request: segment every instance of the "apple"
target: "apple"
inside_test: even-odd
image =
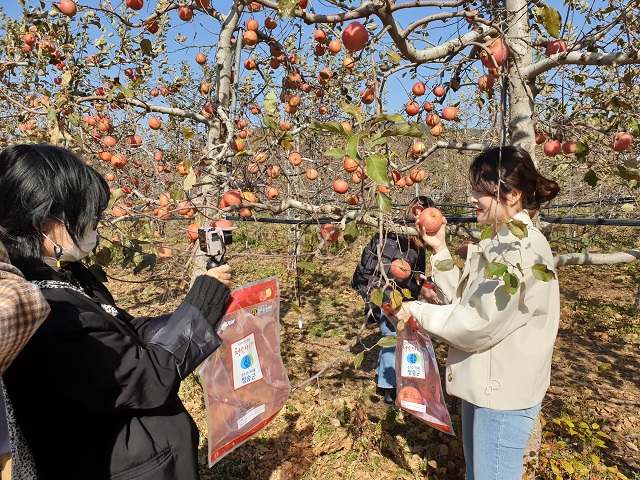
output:
[[[339,179],[334,181],[333,186],[334,191],[340,194],[345,194],[348,190],[348,183],[343,180]]]
[[[552,140],[544,144],[544,154],[550,157],[556,156],[562,149],[561,143],[557,140]]]
[[[545,52],[545,56],[549,57],[550,56],[559,53],[567,51],[567,47],[566,43],[562,40],[554,40],[556,41],[549,42],[546,47]]]
[[[573,140],[570,141],[565,141],[562,145],[562,150],[565,155],[571,154],[575,152],[575,148],[578,142]]]
[[[367,45],[369,36],[368,32],[362,23],[355,21],[349,24],[344,30],[342,36],[342,42],[347,49],[351,52],[359,51]]]
[[[474,245],[474,242],[470,241],[467,241],[462,244],[459,248],[457,252],[458,256],[464,260],[468,259],[467,258],[468,248],[470,245]]]
[[[335,242],[339,237],[340,231],[335,225],[329,224],[324,224],[321,228],[320,232],[323,239],[328,242]]]
[[[429,207],[422,210],[422,211],[416,220],[416,224],[419,229],[430,235],[436,234],[440,229],[443,224],[446,224],[446,220],[439,209],[435,207]]]
[[[403,259],[394,259],[391,263],[390,269],[390,273],[395,277],[400,280],[405,280],[410,277],[412,271],[410,265]]]
[[[632,141],[632,137],[629,133],[625,132],[617,132],[615,136],[611,143],[611,148],[617,152],[621,152],[627,149],[631,145]]]
[[[420,81],[418,81],[413,85],[412,90],[413,94],[416,96],[420,96],[424,95],[426,91],[426,87],[424,83]]]

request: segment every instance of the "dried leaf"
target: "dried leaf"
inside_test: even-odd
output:
[[[364,359],[364,352],[359,352],[354,358],[354,366],[357,370],[360,367]]]
[[[390,303],[391,307],[395,310],[399,309],[402,305],[403,298],[401,292],[398,290],[393,290],[390,294]]]

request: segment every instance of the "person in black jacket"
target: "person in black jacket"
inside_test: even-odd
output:
[[[50,479],[189,480],[198,478],[197,453],[199,434],[195,424],[178,397],[180,383],[222,343],[215,331],[216,324],[224,312],[231,277],[228,265],[212,269],[196,279],[181,305],[173,313],[156,317],[134,317],[118,307],[110,293],[80,261],[96,246],[98,217],[108,204],[109,190],[102,176],[69,151],[49,145],[15,145],[0,152],[0,189],[3,193],[3,207],[0,211],[0,231],[6,232],[1,238],[13,262],[31,282],[39,286],[51,309],[50,314],[4,374],[12,431],[14,473],[26,478]]]
[[[416,236],[410,237],[392,232],[383,232],[382,241],[379,233],[376,233],[362,252],[361,259],[354,272],[351,285],[365,300],[365,316],[378,325],[383,336],[396,335],[395,327],[380,308],[372,303],[370,297],[371,292],[385,286],[382,271],[396,283],[395,288],[407,288],[415,299],[421,295],[429,301],[438,302],[437,296],[432,285],[424,278],[425,264],[425,248],[420,238]],[[395,346],[381,348],[376,366],[377,382],[377,392],[384,397],[384,401],[389,404],[394,404],[396,393]],[[415,218],[422,209],[434,206],[433,200],[425,196],[418,196],[408,204],[404,218],[411,220]],[[404,259],[411,266],[412,274],[405,280],[396,279],[388,270],[394,259]],[[384,291],[384,302],[389,302],[389,294],[392,289],[388,287]],[[377,254],[380,247],[380,255]]]

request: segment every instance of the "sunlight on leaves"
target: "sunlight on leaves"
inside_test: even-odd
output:
[[[506,264],[501,263],[499,262],[493,261],[489,263],[485,269],[485,273],[484,277],[487,279],[494,277],[502,277],[506,273],[508,269]]]
[[[507,293],[510,295],[514,295],[517,291],[519,287],[520,283],[518,277],[514,275],[506,272],[503,276],[503,280],[506,288]]]
[[[392,335],[388,335],[380,338],[377,343],[377,345],[383,348],[387,348],[396,346],[397,342],[397,337]]]
[[[398,290],[393,290],[390,294],[390,303],[391,307],[395,310],[400,308],[402,305],[403,298],[401,292]]]
[[[556,278],[556,276],[554,272],[548,268],[548,266],[544,264],[536,264],[531,267],[534,277],[539,280],[546,282]]]
[[[519,220],[513,220],[513,219],[506,224],[510,232],[520,240],[527,237],[528,235],[527,225],[523,222]]]
[[[370,294],[370,300],[374,305],[378,306],[382,306],[383,298],[383,291],[380,289],[374,289]]]
[[[374,153],[366,158],[366,172],[369,177],[375,182],[380,185],[388,185],[389,181],[387,177],[387,160],[382,154]]]

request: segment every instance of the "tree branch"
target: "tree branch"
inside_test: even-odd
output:
[[[555,54],[530,66],[530,67],[523,69],[522,73],[525,78],[531,79],[559,65],[595,65],[623,65],[636,63],[640,63],[640,50],[636,49],[625,52],[612,53],[592,52],[564,52]]]
[[[573,253],[569,254],[559,255],[554,258],[556,267],[560,267],[570,265],[609,265],[621,263],[629,263],[640,259],[640,247],[623,252],[619,252],[607,254]]]

